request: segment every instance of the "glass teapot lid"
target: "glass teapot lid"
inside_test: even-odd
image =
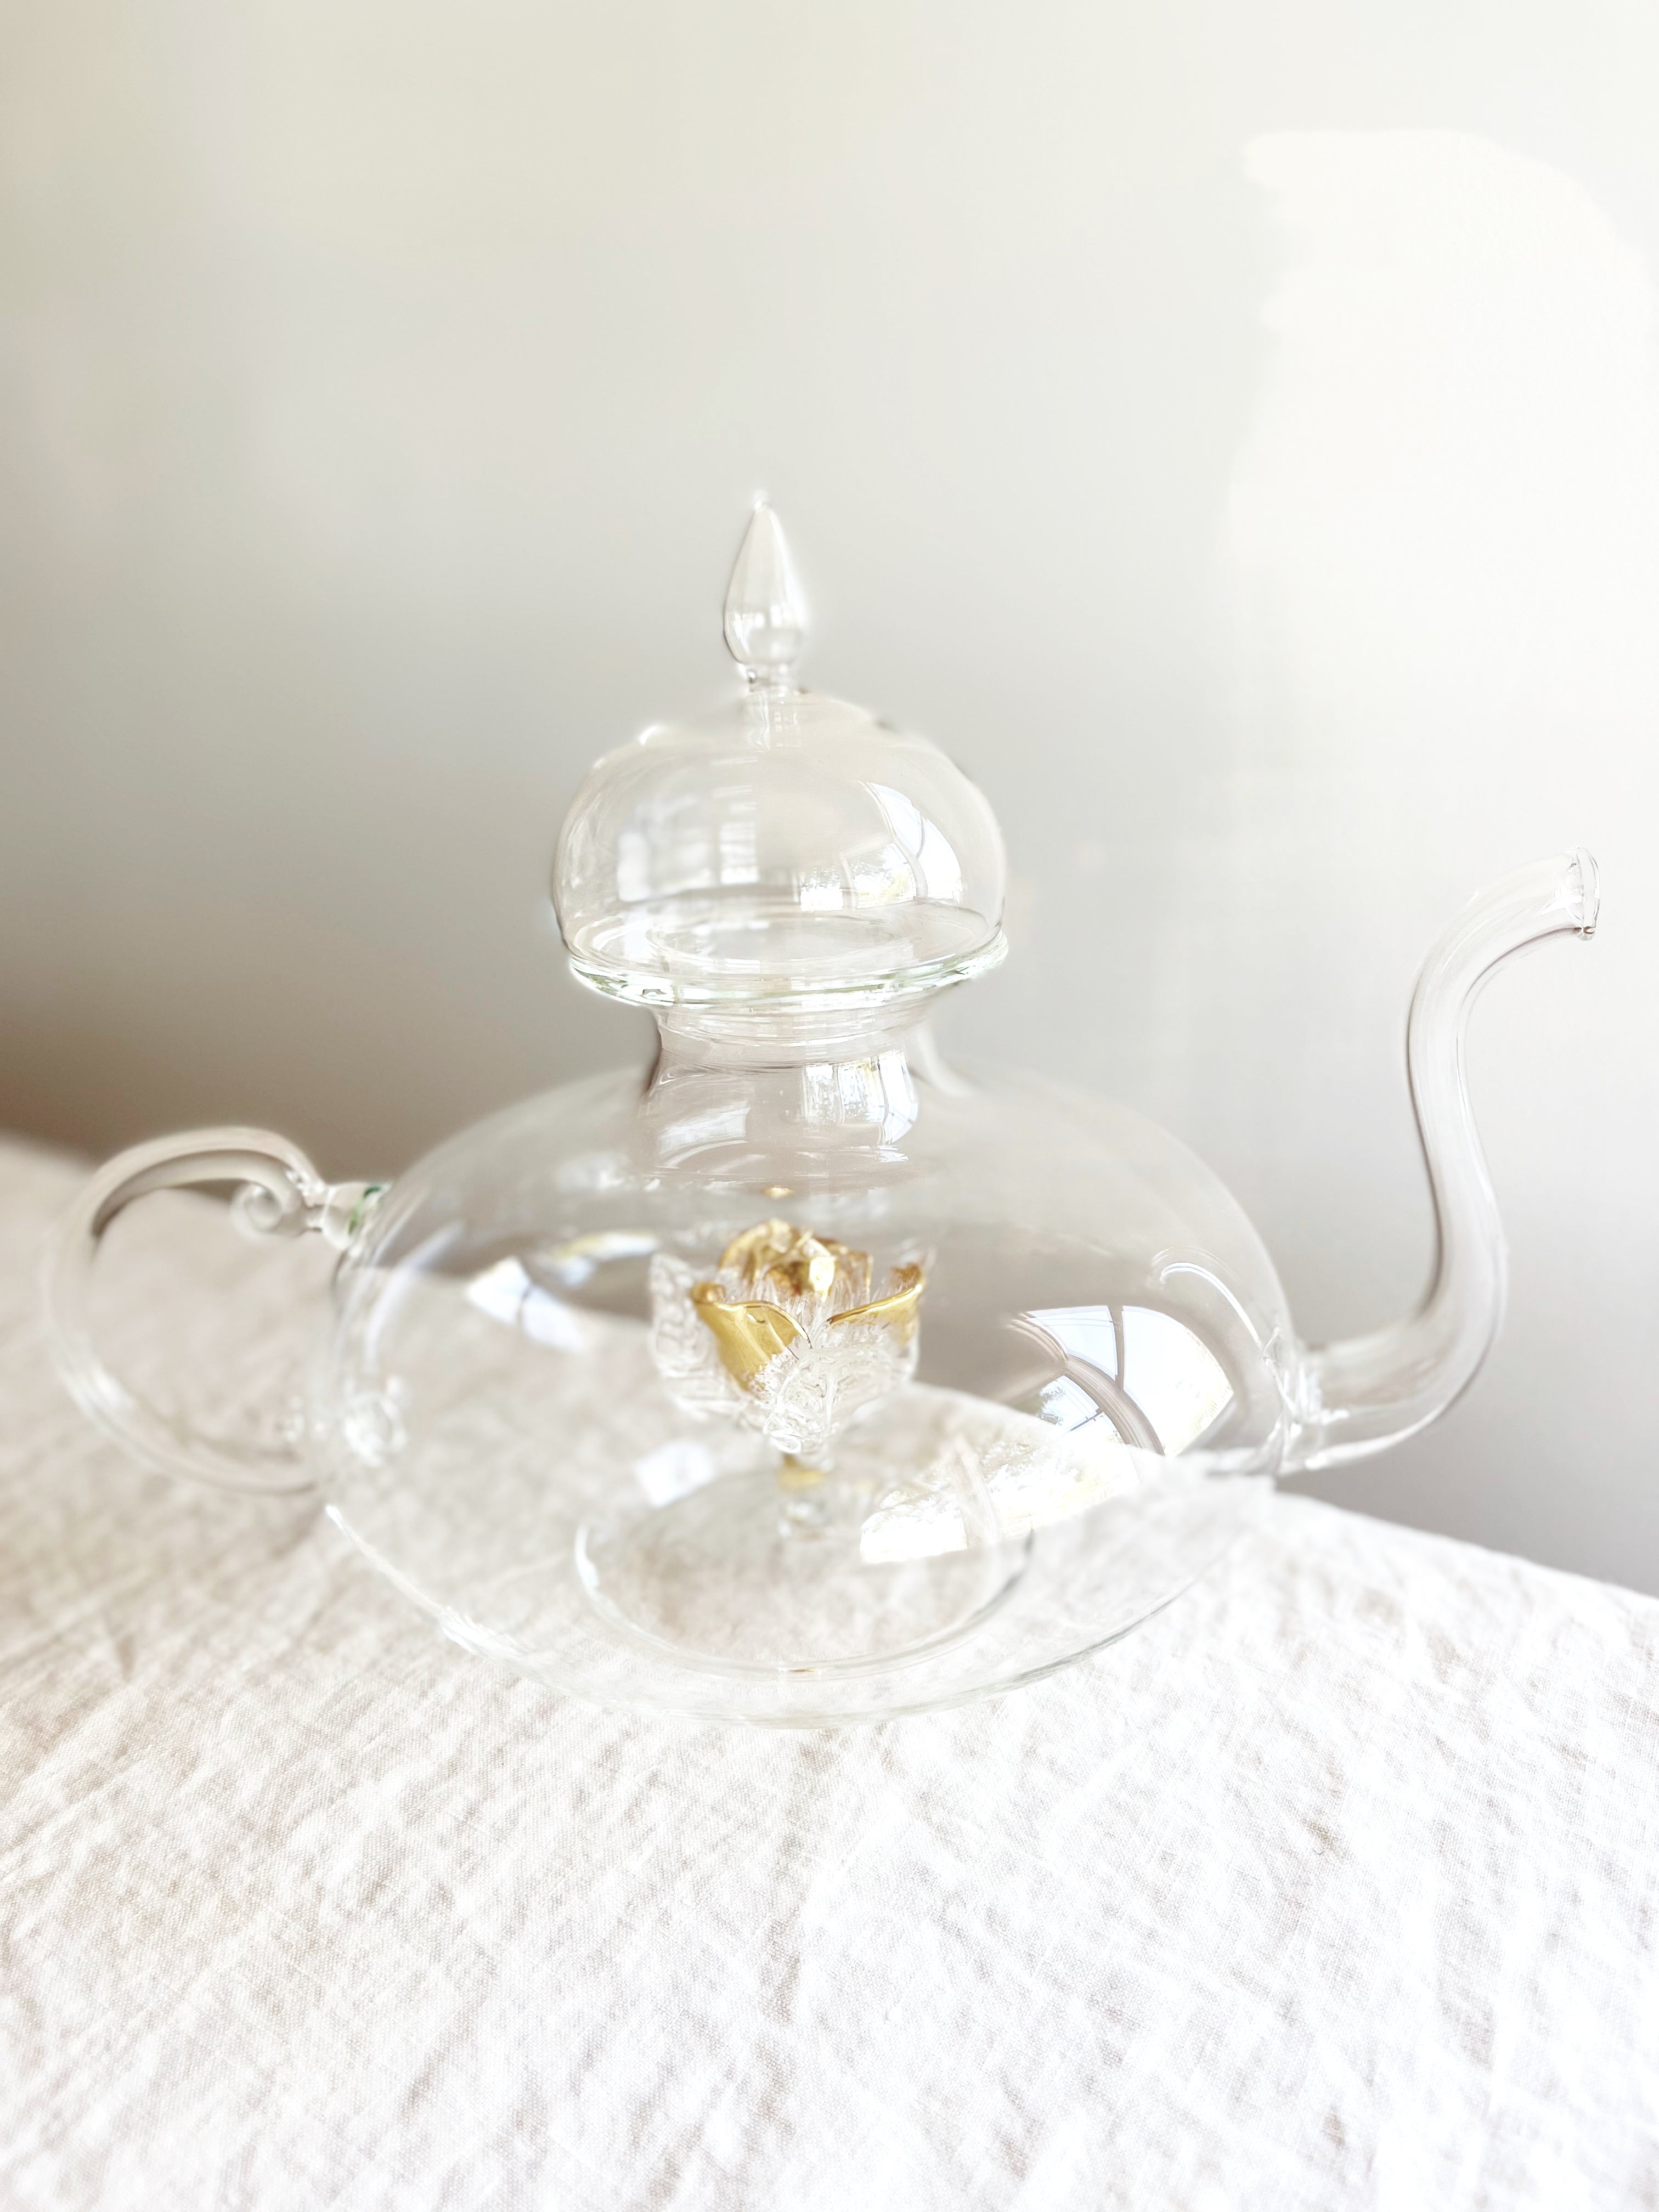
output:
[[[775,514],[763,502],[753,512],[724,604],[725,639],[745,679],[742,693],[702,720],[657,725],[597,763],[577,794],[559,842],[554,901],[575,974],[601,993],[655,1006],[756,1000],[803,1007],[836,1000],[897,999],[981,973],[1001,959],[1005,859],[1000,832],[985,797],[932,742],[899,732],[852,704],[796,687],[792,676],[805,634],[805,615]]]

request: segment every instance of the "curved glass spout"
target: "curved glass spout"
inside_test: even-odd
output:
[[[1482,984],[1507,958],[1549,935],[1568,932],[1587,938],[1595,933],[1598,906],[1597,873],[1592,857],[1583,848],[1518,869],[1475,896],[1435,945],[1420,972],[1408,1016],[1407,1054],[1410,1088],[1434,1203],[1437,1248],[1428,1292],[1413,1316],[1366,1335],[1303,1352],[1298,1425],[1287,1450],[1284,1472],[1325,1468],[1386,1449],[1421,1429],[1449,1407],[1471,1382],[1501,1326],[1506,1291],[1507,1249],[1469,1101],[1462,1063],[1468,1012]]]

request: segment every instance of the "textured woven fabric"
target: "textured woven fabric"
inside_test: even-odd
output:
[[[376,1579],[311,1504],[197,1493],[136,1468],[85,1428],[50,1374],[34,1310],[33,1255],[75,1170],[19,1148],[0,1152],[0,2197],[5,2207],[788,2208],[788,2212],[1106,2212],[1106,2208],[1622,2208],[1659,2203],[1659,1603],[1287,1498],[1209,1581],[1112,1652],[1018,1695],[943,1716],[833,1735],[726,1733],[595,1711],[462,1656]],[[134,1327],[164,1346],[183,1318],[159,1290],[136,1303]]]

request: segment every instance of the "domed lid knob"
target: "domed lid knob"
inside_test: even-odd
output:
[[[578,793],[562,832],[554,882],[555,904],[574,973],[602,993],[653,1006],[755,1002],[800,1006],[910,996],[983,971],[1001,957],[1005,864],[1000,836],[985,797],[933,744],[896,731],[849,703],[793,688],[788,678],[805,638],[805,611],[776,514],[762,502],[750,520],[725,599],[723,634],[746,679],[743,694],[700,720],[657,726],[597,763]]]
[[[804,642],[806,619],[781,526],[770,505],[758,501],[742,542],[726,596],[723,628],[727,647],[750,682],[763,680],[786,681]]]

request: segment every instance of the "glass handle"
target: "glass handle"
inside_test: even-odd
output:
[[[365,1183],[327,1185],[300,1149],[276,1134],[243,1127],[193,1132],[140,1146],[118,1156],[95,1175],[58,1223],[45,1255],[42,1281],[48,1342],[61,1376],[77,1405],[99,1428],[150,1466],[224,1488],[264,1492],[295,1492],[312,1487],[300,1436],[272,1446],[213,1439],[143,1401],[106,1364],[94,1340],[89,1305],[93,1276],[101,1243],[113,1221],[136,1200],[164,1188],[238,1184],[233,1209],[241,1227],[257,1235],[287,1238],[316,1231],[343,1250],[360,1230],[384,1186]]]

